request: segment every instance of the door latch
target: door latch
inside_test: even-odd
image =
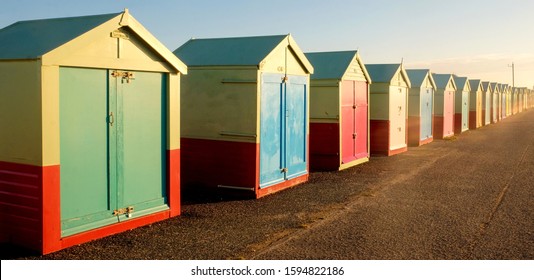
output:
[[[356,140],[357,134],[357,133],[353,133],[352,135],[354,140],[355,138]]]
[[[281,171],[281,173],[287,173],[288,172],[288,168],[282,168]]]
[[[110,112],[109,116],[109,120],[110,126],[113,126],[114,120],[113,112]]]
[[[133,211],[134,211],[134,207],[132,206],[128,206],[128,207],[117,209],[113,211],[113,215],[116,216],[117,216],[121,215],[126,214],[127,217],[130,218]]]

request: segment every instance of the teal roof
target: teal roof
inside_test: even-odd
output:
[[[453,75],[453,80],[454,78],[455,83],[458,87],[459,90],[464,90],[463,86],[464,87],[465,87],[467,83],[468,79],[467,77],[459,77],[455,75]],[[463,88],[460,88],[461,87]]]
[[[482,87],[484,92],[488,90],[488,86],[490,85],[490,82],[482,82]]]
[[[373,83],[387,83],[391,82],[392,79],[395,74],[399,69],[401,66],[401,64],[367,64],[365,65]]]
[[[181,60],[188,66],[246,66],[257,65],[282,41],[289,35],[275,35],[273,36],[241,37],[231,38],[199,39],[191,39],[173,52]]]
[[[347,69],[357,53],[357,51],[340,51],[338,52],[327,52],[305,53],[306,56],[314,68],[314,74],[310,77],[313,79],[341,79],[344,75]]]
[[[408,69],[410,70],[406,70],[406,71],[411,82],[412,83],[412,87],[419,87],[422,85],[425,78],[430,71],[428,70],[430,69]]]
[[[433,77],[436,84],[437,88],[445,88],[451,77],[451,74],[433,74]]]
[[[0,30],[0,59],[33,59],[38,58],[47,53],[111,19],[121,13],[76,17],[23,21],[17,22]]]
[[[481,80],[470,80],[472,79],[469,80],[470,86],[472,91],[478,91],[479,88],[481,83]]]

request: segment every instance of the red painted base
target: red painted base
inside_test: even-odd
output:
[[[454,116],[454,133],[457,134],[461,134],[462,132],[462,114],[460,113],[455,113]]]
[[[338,123],[310,123],[310,171],[331,171],[338,170],[340,166],[340,128]]]
[[[180,150],[167,151],[167,186],[169,206],[168,210],[84,232],[61,239],[60,165],[42,167],[4,162],[0,162],[0,225],[2,229],[0,236],[0,241],[16,244],[46,254],[79,244],[159,221],[180,214]]]
[[[419,116],[409,116],[408,119],[408,145],[416,147],[422,145],[420,144],[421,132],[421,117]]]
[[[398,154],[407,151],[407,146],[402,148],[396,149],[390,149],[389,133],[390,125],[390,120],[370,120],[370,148],[371,154],[380,155],[390,156]]]
[[[183,186],[190,188],[217,188],[220,190],[219,186],[226,186],[230,190],[243,189],[243,191],[250,190],[249,194],[256,198],[258,198],[304,182],[308,180],[308,174],[297,177],[263,189],[259,189],[259,144],[253,143],[183,138],[181,139],[182,161],[181,170]]]
[[[309,178],[309,174],[306,174],[301,176],[285,181],[284,182],[261,189],[257,188],[256,192],[255,198],[260,198],[280,191],[297,185],[300,184],[307,182]]]
[[[181,145],[182,157],[181,172],[183,187],[188,188],[194,187],[209,188],[215,188],[219,185],[230,186],[254,190],[259,182],[259,144],[253,143],[209,140],[185,138],[181,138]]]
[[[475,130],[477,127],[477,115],[476,111],[469,111],[469,129],[471,130]]]

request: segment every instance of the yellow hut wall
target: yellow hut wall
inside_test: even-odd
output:
[[[340,104],[341,88],[338,81],[334,80],[312,80],[310,90],[310,121],[317,123],[339,123],[340,113]]]
[[[42,166],[42,151],[41,134],[42,130],[41,117],[41,80],[40,61],[35,60],[31,61],[0,61],[0,161],[33,165],[38,166]]]
[[[257,128],[258,116],[257,111],[259,106],[257,97],[259,92],[258,73],[256,67],[242,68],[228,68],[210,69],[190,67],[188,75],[181,80],[181,117],[182,121],[181,132],[181,137],[201,139],[237,141],[258,143],[258,132]]]
[[[370,119],[377,120],[389,120],[389,101],[390,87],[389,83],[372,83],[370,86],[370,98],[369,102],[370,114]]]

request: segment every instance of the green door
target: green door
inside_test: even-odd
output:
[[[61,67],[60,72],[60,163],[62,236],[67,236],[95,228],[167,209],[165,182],[165,88],[166,83],[165,76],[160,73],[129,72]]]

